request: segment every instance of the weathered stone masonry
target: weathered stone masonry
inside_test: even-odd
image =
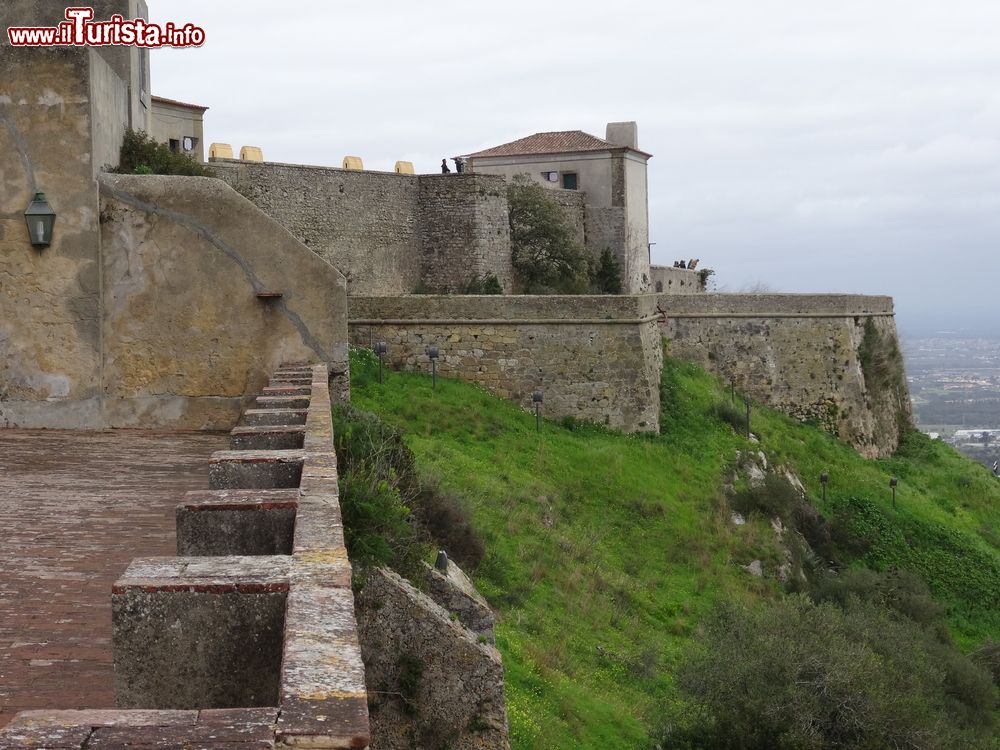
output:
[[[413,175],[283,164],[214,160],[210,163],[215,174],[288,229],[294,236],[347,275],[350,295],[398,295],[429,287],[442,292],[459,291],[472,277],[495,274],[505,290],[511,291],[513,279],[505,187],[501,177],[471,174]]]
[[[326,367],[281,367],[255,411],[306,411],[304,424],[258,426],[253,414],[231,439],[240,449],[215,453],[210,464],[210,491],[191,493],[178,510],[178,549],[188,556],[136,559],[112,590],[117,711],[26,711],[0,732],[0,748],[170,747],[174,748],[247,747],[365,748],[369,743],[367,698],[351,588],[351,571],[343,541]],[[275,434],[285,432],[293,447],[271,450]],[[261,528],[246,537],[239,533],[255,520]],[[257,549],[252,541],[265,540]]]
[[[541,389],[545,395],[545,414],[594,420],[627,431],[659,429],[659,380],[662,364],[661,338],[667,338],[670,354],[699,364],[729,380],[750,396],[796,417],[815,420],[868,456],[886,456],[896,449],[900,429],[910,424],[910,408],[904,380],[887,389],[866,382],[859,354],[869,318],[888,347],[896,344],[891,298],[842,295],[661,295],[622,297],[445,297],[351,298],[350,333],[352,343],[365,346],[378,339],[388,342],[391,366],[429,371],[428,346],[440,347],[439,372],[478,383],[528,409],[532,390]]]
[[[769,294],[757,295],[708,294],[682,297],[664,294],[657,302],[667,315],[661,327],[672,356],[697,363],[728,381],[734,381],[737,389],[796,418],[815,420],[869,457],[885,457],[896,450],[900,429],[910,425],[912,417],[904,378],[888,389],[866,381],[859,355],[868,319],[889,347],[896,346],[897,336],[890,296]]]
[[[544,413],[551,417],[573,416],[629,431],[656,431],[659,424],[659,376],[662,363],[662,350],[653,296],[529,296],[502,297],[422,295],[390,298],[351,298],[350,333],[352,343],[367,346],[374,339],[388,342],[388,362],[395,367],[430,371],[427,346],[440,346],[439,373],[479,383],[494,393],[529,408],[533,391],[544,391]]]

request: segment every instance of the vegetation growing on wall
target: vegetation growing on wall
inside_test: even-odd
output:
[[[662,380],[661,436],[622,435],[585,425],[544,423],[536,434],[533,416],[469,384],[439,378],[437,391],[423,374],[392,372],[378,385],[374,360],[353,358],[354,405],[372,411],[401,433],[422,474],[440,477],[438,489],[463,499],[472,528],[486,544],[474,580],[500,614],[496,641],[503,655],[514,750],[604,747],[648,750],[668,736],[691,747],[763,747],[757,739],[780,737],[775,747],[881,747],[914,727],[925,730],[912,748],[988,747],[996,692],[983,677],[997,659],[1000,621],[1000,547],[992,530],[1000,527],[1000,482],[941,443],[910,433],[893,459],[869,461],[822,431],[759,406],[752,427],[760,442],[751,444],[722,416],[729,390],[695,366],[667,359]],[[724,489],[737,456],[758,452],[803,479],[804,497],[772,477],[757,492],[738,482],[730,499]],[[724,700],[733,682],[718,684],[708,678],[726,662],[760,700]],[[794,537],[805,578],[782,584],[776,573]],[[828,697],[854,695],[859,723],[852,729]],[[810,721],[796,722],[773,712],[776,697],[789,699]],[[752,718],[745,745],[727,744],[726,727],[742,732]],[[731,502],[742,503],[747,522],[733,525]],[[888,476],[900,477],[896,508],[888,490]],[[781,537],[772,529],[773,514],[781,515],[786,531]],[[762,560],[762,578],[741,567]],[[831,477],[824,499],[818,479],[822,471]],[[760,687],[764,679],[775,684],[774,695]]]
[[[865,320],[863,337],[858,349],[858,355],[867,388],[871,391],[896,392],[903,388],[905,373],[903,358],[895,337],[883,335],[878,329],[873,319],[870,317]]]
[[[525,175],[517,175],[508,186],[509,217],[513,266],[526,293],[532,294],[573,293],[586,293],[589,287],[588,264],[584,250],[574,241],[571,230],[558,203],[547,196],[545,189]]]
[[[118,167],[109,171],[121,174],[143,174],[203,176],[208,174],[206,168],[188,155],[171,151],[168,145],[158,142],[144,131],[127,129],[120,152],[120,162]]]

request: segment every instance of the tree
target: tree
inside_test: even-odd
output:
[[[910,748],[917,750],[990,747],[997,696],[990,675],[924,626],[891,608],[853,596],[845,609],[831,602],[816,603],[805,596],[791,596],[757,608],[720,607],[707,624],[701,644],[680,667],[676,680],[688,702],[684,710],[669,718],[662,738],[664,747],[730,750],[822,750],[826,748]]]
[[[622,278],[623,274],[622,267],[610,248],[606,247],[602,252],[598,261],[591,273],[591,280],[593,289],[596,293],[605,294],[621,294],[623,286]]]
[[[523,283],[526,292],[539,294],[564,293],[585,293],[589,285],[587,261],[583,250],[575,241],[559,205],[545,194],[546,190],[526,175],[517,175],[508,187],[509,217],[513,265]]]

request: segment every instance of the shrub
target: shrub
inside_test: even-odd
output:
[[[416,515],[420,523],[447,554],[469,572],[479,566],[485,554],[484,544],[471,525],[470,515],[463,499],[456,495],[442,491],[436,480],[425,483],[420,489],[415,506]]]
[[[747,427],[747,423],[746,414],[744,410],[739,409],[728,402],[721,402],[715,406],[714,413],[721,420],[729,424],[741,435],[746,435]]]
[[[720,606],[706,625],[698,647],[686,656],[677,673],[677,683],[689,702],[666,716],[660,739],[665,747],[758,750],[842,748],[987,748],[991,742],[996,695],[985,672],[909,619],[896,617],[889,609],[867,602],[857,602],[847,611],[831,603],[816,604],[804,596],[790,596],[768,605],[745,609],[729,605]]]
[[[346,546],[353,564],[362,570],[366,567],[388,565],[410,580],[420,580],[420,561],[428,552],[426,545],[412,522],[412,503],[415,493],[412,455],[402,442],[401,436],[376,417],[347,405],[338,405],[332,410],[340,483],[340,496]]]
[[[778,517],[786,520],[791,519],[793,511],[801,501],[801,497],[797,490],[784,478],[772,473],[767,475],[763,482],[734,493],[730,498],[730,503],[733,508],[745,516],[755,512],[769,518]]]
[[[375,415],[346,404],[333,407],[333,421],[347,547],[352,560],[361,568],[372,565],[387,565],[412,581],[421,580],[420,560],[429,554],[431,543],[446,550],[453,560],[471,569],[478,566],[484,555],[484,545],[471,525],[463,499],[441,491],[437,480],[421,481],[413,454],[405,443],[401,432]],[[374,381],[377,364],[370,351],[351,348],[352,375],[359,382]]]
[[[490,273],[482,276],[474,275],[461,289],[459,293],[473,295],[503,295],[503,290],[502,285],[495,274]]]
[[[521,279],[527,293],[545,294],[558,293],[585,293],[589,286],[588,267],[583,249],[576,243],[559,204],[546,195],[546,189],[525,175],[517,175],[508,186],[509,217],[513,265]]]
[[[621,265],[610,248],[606,247],[602,252],[597,262],[591,270],[590,275],[592,290],[600,294],[621,294],[623,287],[623,270]]]
[[[135,131],[131,129],[126,131],[120,151],[120,161],[118,167],[109,171],[121,174],[145,174],[203,176],[208,174],[205,167],[186,154],[172,152],[166,144],[160,143],[143,131]]]

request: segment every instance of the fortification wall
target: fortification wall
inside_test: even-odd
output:
[[[656,324],[655,298],[648,296],[531,296],[503,297],[421,295],[389,298],[367,297],[350,299],[350,335],[353,343],[368,346],[373,339],[388,342],[388,361],[392,367],[430,371],[426,348],[432,345],[440,347],[439,373],[475,382],[525,408],[530,408],[534,390],[544,391],[543,413],[550,418],[567,416],[594,421],[627,431],[656,431],[659,424],[659,376],[662,363],[661,339]]]
[[[508,212],[505,183],[502,177],[470,173],[458,175],[427,175],[419,177],[420,235],[423,255],[422,278],[424,285],[437,292],[457,292],[474,277],[495,274],[505,291],[512,291],[513,279]]]
[[[660,327],[669,343],[668,354],[698,364],[732,382],[739,391],[802,420],[814,420],[869,457],[889,456],[897,448],[900,429],[913,422],[890,297],[847,295],[741,295],[707,294],[694,296],[657,295],[657,304],[666,316]]]
[[[652,265],[650,269],[651,290],[655,293],[687,295],[704,293],[705,289],[701,282],[697,271],[666,266]]]
[[[213,172],[288,230],[297,239],[344,273],[351,294],[370,295],[409,294],[418,288],[421,279],[422,249],[419,215],[421,209],[419,179],[412,175],[366,171],[354,171],[298,165],[215,160],[210,164]]]
[[[286,164],[212,160],[213,172],[287,229],[302,242],[344,273],[350,294],[361,296],[410,294],[424,287],[446,293],[460,290],[472,277],[495,274],[505,290],[511,291],[513,279],[505,189],[502,178],[490,175],[462,174],[420,176]]]

